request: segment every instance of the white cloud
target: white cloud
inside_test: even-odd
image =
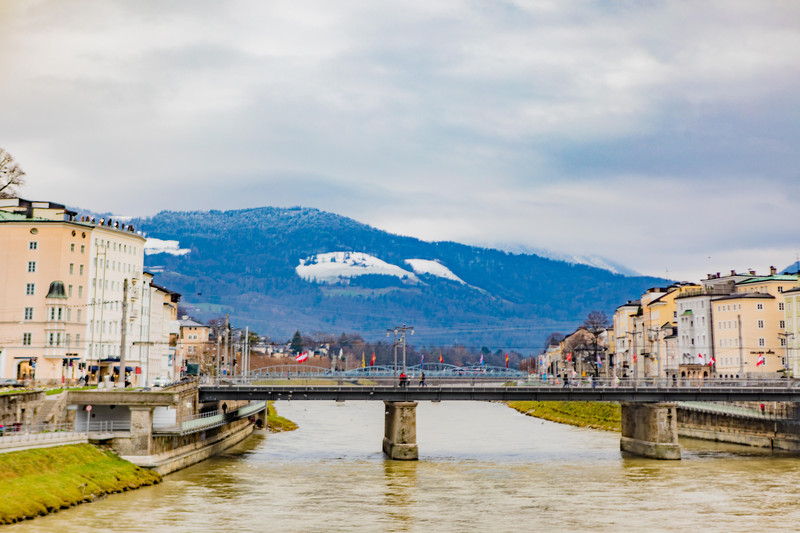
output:
[[[355,2],[199,2],[75,3],[41,0],[0,5],[0,57],[5,75],[0,90],[3,142],[28,173],[27,195],[100,210],[147,214],[162,209],[235,208],[262,205],[307,205],[338,212],[401,234],[474,243],[519,245],[607,257],[646,273],[697,269],[707,255],[744,262],[765,252],[792,259],[800,244],[790,231],[800,204],[796,140],[800,135],[800,32],[796,32],[800,3],[719,1],[701,3],[516,1],[510,2],[423,1]]]

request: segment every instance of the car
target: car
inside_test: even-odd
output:
[[[0,378],[0,388],[7,387],[22,387],[23,383],[16,379],[12,378]]]
[[[155,378],[154,378],[152,386],[155,387],[165,387],[169,385],[172,381],[168,378],[163,376],[159,376]]]

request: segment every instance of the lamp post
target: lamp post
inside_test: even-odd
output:
[[[394,351],[394,378],[396,382],[397,376],[397,344],[398,327],[393,329],[387,329],[387,338],[394,333],[394,341],[393,345]]]
[[[785,339],[785,361],[784,368],[791,372],[792,376],[794,376],[797,364],[793,357],[792,358],[793,353],[791,344],[795,343],[795,332],[789,332],[787,333],[778,333],[778,336]]]

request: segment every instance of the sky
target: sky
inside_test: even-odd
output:
[[[712,272],[788,266],[800,252],[800,2],[764,0],[655,1],[485,0],[286,1],[6,0],[0,3],[0,141],[28,174],[21,196],[123,215],[150,215],[162,210],[198,210],[300,205],[334,212],[398,234],[515,250],[543,250],[605,257],[644,274],[695,281]]]

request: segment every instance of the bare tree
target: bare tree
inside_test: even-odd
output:
[[[0,148],[0,198],[7,198],[16,196],[19,188],[25,183],[24,179],[25,173],[21,168],[14,160],[12,156],[4,149]]]
[[[610,321],[605,312],[599,311],[591,311],[584,322],[583,326],[591,336],[591,342],[593,350],[593,359],[592,363],[595,368],[595,372],[599,375],[599,365],[596,364],[599,359],[599,341],[600,337],[610,326]]]

